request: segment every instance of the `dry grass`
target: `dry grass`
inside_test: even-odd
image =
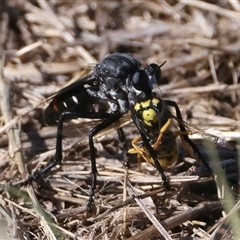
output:
[[[188,160],[182,153],[178,164],[170,170],[172,191],[166,191],[156,170],[143,162],[141,174],[134,158],[128,173],[116,158],[122,157],[115,131],[97,141],[96,147],[98,151],[97,165],[99,174],[96,198],[96,216],[85,217],[85,207],[88,196],[90,180],[90,165],[87,138],[88,128],[80,128],[75,136],[64,141],[64,149],[65,157],[63,165],[49,174],[46,180],[21,190],[10,187],[5,188],[7,183],[15,183],[25,178],[27,174],[46,165],[46,162],[54,156],[56,128],[46,126],[43,119],[43,111],[47,104],[44,100],[70,82],[86,74],[96,62],[109,53],[120,51],[130,53],[145,65],[154,62],[159,64],[167,60],[162,69],[162,83],[161,88],[165,97],[176,101],[180,106],[184,119],[201,127],[214,127],[222,131],[233,145],[239,139],[240,107],[240,85],[239,81],[240,69],[240,1],[216,1],[212,4],[202,1],[136,1],[132,0],[118,1],[72,1],[14,0],[1,2],[1,27],[0,31],[1,49],[1,74],[0,85],[1,105],[0,128],[0,179],[2,187],[0,201],[0,239],[8,239],[4,233],[12,239],[159,239],[166,239],[231,239],[235,235],[236,240],[239,233],[231,222],[239,222],[230,211],[234,205],[227,205],[224,212],[213,181],[208,177],[199,178],[197,174],[189,175],[187,169],[196,162]],[[222,192],[228,197],[237,195],[234,189],[238,189],[238,167],[235,152],[222,148],[218,157],[226,163],[225,169],[232,185],[230,192]],[[137,133],[133,125],[128,124],[125,128],[129,143]],[[214,158],[213,150],[203,150],[200,141],[196,140],[202,151],[210,158]],[[232,198],[224,198],[224,204],[234,202]]]

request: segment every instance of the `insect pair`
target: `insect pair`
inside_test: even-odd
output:
[[[172,144],[176,145],[176,136],[172,131],[170,127],[175,119],[182,138],[193,150],[202,163],[211,171],[207,163],[199,151],[194,142],[189,139],[187,127],[182,118],[178,105],[173,101],[161,99],[160,91],[158,86],[161,76],[161,66],[153,63],[142,69],[139,61],[129,54],[123,53],[114,53],[107,56],[96,65],[92,73],[80,79],[56,93],[49,105],[45,111],[45,120],[48,125],[57,124],[56,149],[54,160],[39,172],[34,174],[21,185],[28,184],[35,180],[41,175],[46,173],[53,167],[62,162],[62,142],[63,138],[62,131],[64,122],[76,118],[81,118],[102,119],[101,122],[91,129],[89,136],[89,140],[92,182],[87,206],[87,210],[91,212],[94,202],[94,196],[97,180],[97,173],[95,153],[93,138],[97,134],[114,123],[129,111],[132,119],[140,134],[140,138],[133,141],[133,146],[137,152],[141,153],[149,162],[155,166],[161,175],[165,187],[169,189],[169,181],[163,172],[164,163],[172,162],[177,156],[177,147],[172,148]],[[117,129],[120,142],[124,144],[125,140],[123,128]],[[175,108],[176,115],[172,114],[168,107]]]

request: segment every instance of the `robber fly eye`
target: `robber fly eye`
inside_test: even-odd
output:
[[[155,77],[158,85],[160,82],[161,74],[161,70],[160,66],[154,63],[152,64],[150,64],[150,66],[152,69],[155,75]]]
[[[139,71],[135,73],[132,77],[132,83],[134,87],[135,88],[140,91],[145,91],[149,88],[148,83],[148,77],[145,71],[143,70],[139,70]]]

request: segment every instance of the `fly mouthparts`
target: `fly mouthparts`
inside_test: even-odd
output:
[[[161,89],[157,84],[153,84],[152,86],[152,90],[153,96],[159,99],[160,98],[163,96],[163,93]]]

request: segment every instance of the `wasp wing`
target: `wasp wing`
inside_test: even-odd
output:
[[[187,132],[186,134],[190,135],[197,134],[203,137],[204,138],[214,142],[226,148],[233,149],[233,148],[227,141],[222,132],[214,128],[201,129],[194,125],[187,123],[184,121],[177,118],[176,116],[172,115],[172,118],[178,122],[178,123],[186,128]]]

